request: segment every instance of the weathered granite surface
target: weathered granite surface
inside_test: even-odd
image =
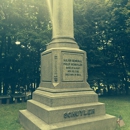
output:
[[[96,94],[92,91],[69,92],[62,92],[54,93],[40,90],[36,90],[33,94],[33,99],[28,101],[27,104],[27,110],[20,110],[20,112],[19,116],[20,122],[26,129],[27,130],[73,130],[71,129],[78,130],[115,130],[116,124],[116,118],[113,116],[109,115],[105,113],[105,104],[98,102],[98,98]]]
[[[73,0],[53,0],[53,17],[52,21],[53,25],[53,33],[52,40],[47,46],[47,50],[41,54],[41,81],[39,86],[33,94],[32,100],[27,100],[27,110],[19,110],[19,120],[20,122],[26,130],[115,130],[116,124],[116,117],[106,114],[105,109],[105,104],[98,102],[98,97],[96,93],[92,91],[92,90],[87,82],[87,67],[86,58],[87,60],[86,52],[80,50],[77,44],[74,39],[73,28]]]

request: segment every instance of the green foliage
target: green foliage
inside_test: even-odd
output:
[[[102,0],[92,0],[90,1],[86,0],[82,1],[78,0],[75,0],[75,6],[74,10],[75,18],[75,38],[81,48],[82,49],[86,51],[88,55],[88,70],[89,80],[88,78],[89,83],[93,86],[96,82],[98,85],[99,83],[98,88],[101,82],[105,88],[106,86],[109,92],[109,90],[111,85],[112,85],[118,89],[118,87],[122,87],[124,88],[127,94],[129,87],[129,82],[130,74],[129,76],[130,68],[130,63],[129,59],[130,51],[130,47],[129,43],[130,39],[129,30],[129,17],[130,11],[129,4],[130,6],[130,1],[126,0],[113,1],[109,0],[110,1]]]
[[[75,28],[74,30],[76,42],[79,44],[80,48],[86,51],[88,56],[88,72],[89,78],[88,80],[91,86],[98,84],[99,89],[101,82],[105,88],[110,89],[110,86],[114,86],[116,89],[121,88],[125,89],[127,94],[129,88],[130,70],[130,59],[129,61],[130,49],[130,25],[129,27],[130,19],[130,1],[128,0],[74,0],[74,24]],[[10,85],[13,94],[15,90],[15,86],[28,86],[34,83],[38,86],[40,78],[40,53],[45,50],[45,46],[51,39],[51,29],[52,29],[48,10],[47,1],[39,0],[36,1],[32,0],[1,0],[0,3],[0,82],[4,88],[4,94],[7,94],[7,90]],[[18,40],[22,44],[16,45],[15,43]]]
[[[7,94],[7,90],[10,85],[11,89],[14,94],[16,84],[17,85],[20,86],[30,85],[28,84],[37,83],[36,87],[38,86],[40,78],[40,53],[44,50],[46,45],[49,41],[51,38],[51,30],[48,30],[48,24],[50,19],[49,18],[47,12],[47,7],[45,1],[39,0],[36,2],[33,0],[11,0],[3,1],[4,0],[0,1],[0,24],[1,28],[0,33],[0,73],[0,82],[4,87],[4,94]],[[15,43],[17,40],[20,41],[21,45],[16,45]]]

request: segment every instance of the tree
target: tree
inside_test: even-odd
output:
[[[32,84],[33,83],[37,82],[37,86],[38,86],[40,73],[40,68],[39,70],[40,62],[40,52],[44,50],[45,48],[45,44],[48,43],[50,35],[51,35],[50,31],[48,28],[49,19],[47,14],[45,10],[47,10],[46,7],[45,2],[44,2],[40,0],[36,2],[32,0],[26,0],[28,1],[22,0],[8,0],[6,1],[2,0],[0,3],[0,23],[1,29],[0,34],[0,51],[1,57],[0,61],[1,65],[1,72],[0,83],[4,85],[4,94],[7,94],[7,89],[11,86],[12,93],[14,93],[15,92],[16,84],[20,86],[20,85],[25,86],[28,82]],[[22,43],[19,46],[15,45],[16,40],[18,40]]]
[[[109,6],[109,10],[113,10],[111,12],[111,18],[109,22],[110,28],[108,30],[108,35],[111,39],[110,38],[112,49],[113,47],[113,51],[111,51],[114,55],[114,63],[115,69],[117,73],[117,78],[120,79],[120,84],[123,84],[127,95],[128,93],[128,87],[129,89],[128,83],[129,75],[128,75],[130,71],[129,68],[130,63],[128,59],[128,56],[130,52],[127,50],[130,48],[129,45],[129,33],[127,32],[128,28],[128,24],[127,22],[129,18],[129,8],[128,10],[129,1],[127,0],[122,0],[118,1],[114,1],[112,2],[110,8]]]
[[[85,1],[75,0],[75,32],[76,40],[79,44],[80,47],[87,52],[88,56],[88,69],[89,77],[88,81],[92,84],[96,82],[101,82],[106,86],[107,86],[108,91],[110,90],[110,86],[114,84],[116,87],[122,84],[124,84],[127,93],[128,91],[128,87],[129,71],[130,73],[129,66],[129,62],[128,57],[130,52],[128,51],[129,49],[129,29],[128,25],[129,17],[129,6],[130,4],[128,0],[122,1],[124,0],[114,1],[97,0]]]
[[[122,87],[127,93],[129,88],[130,68],[130,62],[129,58],[130,52],[130,48],[129,44],[130,38],[130,25],[129,27],[130,19],[130,0],[76,0],[74,2],[74,22],[75,30],[74,30],[76,42],[79,44],[80,48],[86,51],[88,56],[88,70],[89,76],[88,81],[92,86],[96,83],[101,88],[101,84],[105,86],[110,91],[110,86],[114,86],[116,88]],[[44,50],[46,45],[51,39],[51,24],[46,1],[40,0],[35,1],[33,0],[1,0],[0,3],[0,68],[0,82],[4,87],[4,94],[7,94],[7,90],[9,86],[14,94],[16,87],[25,86],[29,86],[34,84],[34,88],[38,86],[40,78],[40,53]],[[22,44],[16,45],[15,43],[18,40]]]

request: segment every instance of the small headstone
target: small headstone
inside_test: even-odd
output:
[[[118,125],[121,127],[125,125],[124,120],[123,122],[122,116],[119,116],[117,120]]]

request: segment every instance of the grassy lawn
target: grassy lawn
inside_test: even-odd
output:
[[[101,97],[100,96],[99,101],[105,103],[106,109],[106,113],[109,114],[113,115],[117,117],[121,115],[125,123],[125,126],[121,127],[120,128],[117,124],[117,130],[130,130],[130,96],[121,96],[119,97],[113,96],[111,97]],[[26,103],[17,103],[19,104],[2,105],[0,105],[0,130],[24,130],[20,124],[19,125],[18,116],[19,110],[27,109],[26,108]]]
[[[16,104],[2,105],[0,103],[0,130],[24,130],[21,125],[20,125],[18,120],[19,110],[25,109],[26,107],[26,103],[20,103]]]
[[[121,115],[125,124],[125,126],[121,127],[120,128],[117,124],[117,130],[130,130],[130,96],[113,96],[111,97],[103,97],[99,98],[99,101],[105,103],[106,109],[106,113],[109,114],[116,116],[117,118]]]

